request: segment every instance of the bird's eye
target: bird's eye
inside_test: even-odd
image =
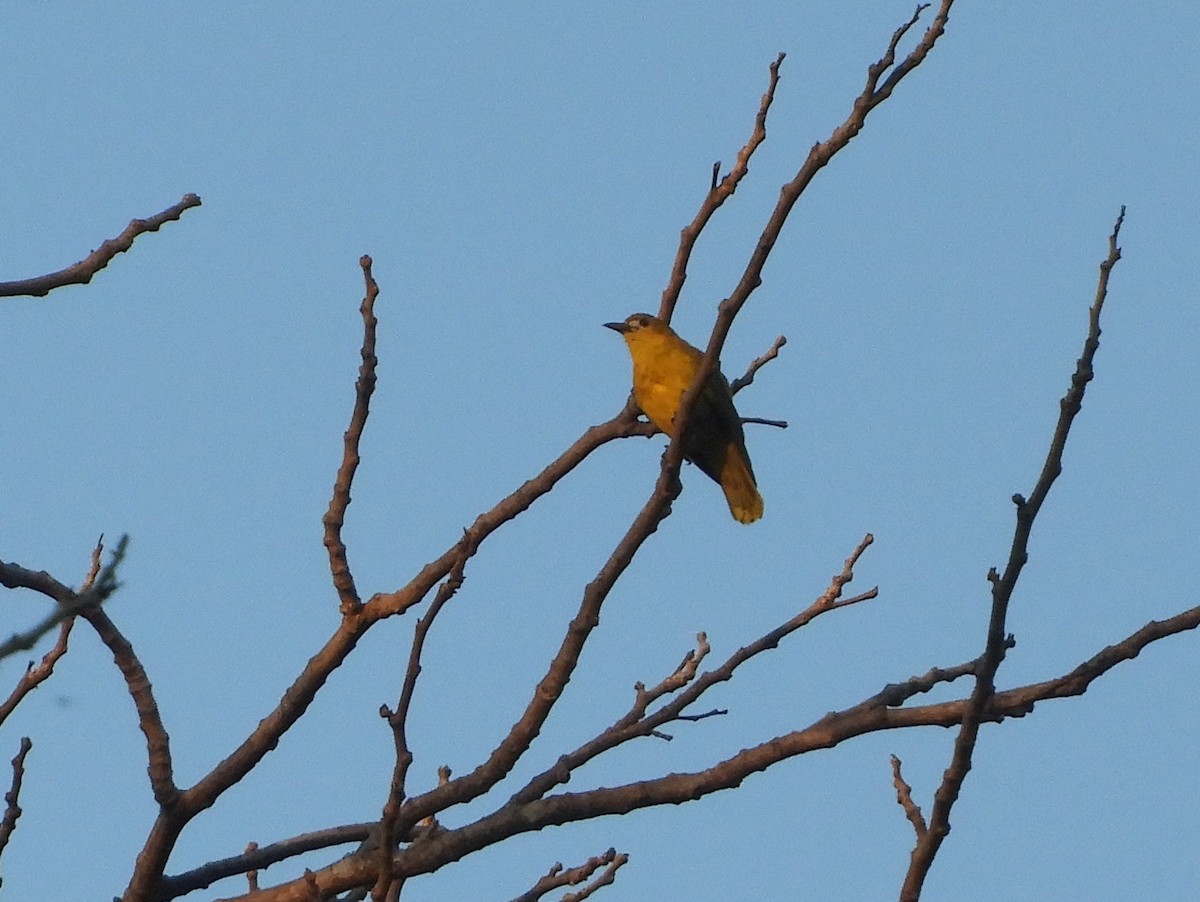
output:
[[[643,328],[646,324],[645,318],[640,316],[635,316],[630,318],[630,325],[635,328]]]

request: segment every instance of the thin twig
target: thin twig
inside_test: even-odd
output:
[[[746,749],[702,771],[670,774],[645,781],[538,798],[522,803],[511,800],[500,809],[461,828],[433,833],[397,852],[394,873],[412,876],[426,873],[511,837],[551,826],[662,805],[684,803],[721,790],[736,787],[749,776],[783,760],[817,750],[831,748],[851,738],[878,731],[927,726],[950,727],[961,723],[971,702],[966,698],[911,708],[892,708],[875,695],[852,707],[827,714],[808,727],[775,738]],[[1028,715],[1038,701],[1082,695],[1094,681],[1122,662],[1137,657],[1149,644],[1200,626],[1200,605],[1162,621],[1152,622],[1121,641],[1102,650],[1069,673],[1054,679],[995,693],[984,715],[987,723]],[[374,878],[376,862],[351,855],[318,872],[321,891],[328,894],[360,886]],[[263,891],[253,902],[275,902],[296,898],[294,882]]]
[[[68,640],[75,621],[74,616],[67,616],[59,625],[59,635],[55,644],[43,657],[38,665],[31,662],[7,700],[0,707],[0,725],[4,722],[24,697],[35,688],[51,676],[58,661],[64,656],[68,649]],[[86,594],[94,585],[101,571],[101,557],[103,550],[103,535],[101,535],[91,554],[89,569],[80,591]]]
[[[720,163],[714,164],[710,188],[694,218],[681,232],[680,243],[674,260],[670,277],[661,299],[659,317],[669,323],[687,277],[687,267],[696,242],[705,227],[716,211],[734,192],[747,173],[750,159],[766,137],[767,116],[779,82],[779,69],[787,54],[780,53],[770,65],[768,87],[761,100],[750,137],[737,155],[734,165],[719,182]]]
[[[12,636],[0,645],[0,660],[15,653],[32,648],[40,638],[87,607],[102,604],[120,587],[115,575],[128,546],[128,535],[119,541],[109,565],[89,574],[87,581],[79,594],[44,571],[32,571],[15,564],[0,562],[0,584],[8,588],[26,588],[47,596],[57,602],[57,609],[29,630]],[[93,570],[100,551],[93,550]]]
[[[9,791],[4,796],[6,806],[3,816],[0,820],[0,854],[2,854],[14,831],[18,820],[22,813],[19,803],[19,798],[23,780],[25,759],[32,746],[31,740],[27,737],[21,737],[18,754],[12,760],[12,767],[13,773]]]
[[[674,674],[653,690],[638,689],[634,704],[629,711],[602,733],[571,752],[560,756],[554,765],[536,776],[510,798],[510,804],[522,804],[542,797],[555,786],[565,784],[576,769],[607,751],[634,738],[651,735],[666,739],[660,728],[668,723],[685,719],[684,712],[714,685],[729,680],[736,669],[751,658],[778,645],[783,638],[806,625],[823,613],[875,597],[877,590],[873,589],[852,599],[841,599],[842,590],[853,578],[853,568],[874,538],[868,533],[844,563],[843,569],[833,577],[827,590],[804,610],[779,627],[737,651],[718,668],[695,677],[695,667],[708,652],[707,638],[702,632],[698,637],[698,651],[704,651],[693,659],[686,658]],[[680,693],[653,713],[648,713],[649,705],[670,691]]]
[[[992,590],[992,604],[985,647],[975,674],[975,685],[954,746],[951,761],[935,794],[927,831],[916,843],[900,894],[901,902],[915,902],[919,899],[924,881],[942,843],[950,830],[949,816],[972,765],[972,758],[979,731],[995,692],[995,676],[1009,646],[1006,625],[1007,611],[1019,577],[1028,559],[1028,545],[1034,521],[1057,477],[1061,474],[1064,450],[1071,427],[1081,407],[1087,385],[1094,376],[1093,361],[1099,346],[1101,313],[1106,296],[1110,272],[1121,257],[1118,240],[1125,213],[1123,206],[1108,239],[1109,252],[1100,265],[1100,273],[1094,301],[1089,311],[1088,332],[1069,389],[1060,402],[1060,413],[1041,473],[1028,500],[1015,494],[1016,521],[1008,559],[1002,576],[992,570],[989,574]]]
[[[625,853],[618,854],[615,849],[611,848],[604,854],[590,858],[582,865],[566,870],[561,863],[556,863],[547,874],[540,878],[530,890],[515,898],[512,902],[536,902],[552,891],[567,886],[575,886],[587,880],[601,868],[605,868],[601,875],[578,892],[565,895],[560,902],[580,902],[602,886],[612,884],[616,871],[629,860]]]
[[[425,641],[436,618],[445,605],[457,592],[463,583],[465,564],[474,552],[464,536],[461,556],[448,578],[441,585],[425,615],[418,619],[399,701],[394,712],[385,707],[380,711],[392,727],[395,750],[395,763],[387,800],[383,808],[379,832],[379,875],[372,893],[376,898],[385,898],[392,883],[391,866],[398,824],[405,795],[406,777],[413,760],[407,737],[407,721],[421,667],[421,658]],[[444,785],[449,779],[449,768],[444,771],[446,776],[438,785]]]
[[[893,779],[893,785],[897,793],[897,800],[914,828],[918,840],[922,839],[927,832],[927,826],[919,807],[914,802],[911,794],[912,788],[903,778],[901,771],[901,760],[893,753],[891,760]]]
[[[343,459],[336,476],[331,502],[323,518],[325,546],[328,552],[333,583],[340,599],[340,609],[343,616],[354,616],[361,610],[361,602],[348,563],[347,550],[341,535],[347,509],[351,500],[351,487],[360,459],[359,446],[369,412],[369,403],[377,382],[376,370],[378,361],[375,352],[378,321],[373,310],[378,294],[378,286],[372,275],[372,259],[365,255],[359,259],[367,288],[360,309],[364,327],[359,374],[355,386],[355,401],[350,422],[343,439]]]
[[[178,220],[187,209],[201,205],[201,199],[196,194],[186,194],[178,203],[147,219],[134,219],[119,236],[105,241],[87,257],[73,265],[57,272],[28,279],[0,283],[0,297],[12,297],[21,296],[44,297],[52,290],[69,285],[89,283],[95,274],[107,266],[115,256],[130,249],[135,239],[143,233],[156,231],[167,222]]]
[[[147,742],[148,772],[153,795],[162,810],[169,810],[178,801],[179,791],[174,782],[169,736],[163,724],[150,680],[131,644],[103,609],[93,606],[82,610],[80,614],[93,628],[101,640],[109,649],[126,682],[127,689],[135,705],[141,729]]]
[[[744,374],[731,382],[730,387],[731,393],[735,394],[752,383],[758,371],[769,362],[777,358],[780,351],[787,342],[786,336],[779,335],[766,352],[752,361]]]

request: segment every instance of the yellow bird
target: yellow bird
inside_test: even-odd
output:
[[[735,408],[729,384],[720,371],[714,371],[705,383],[690,412],[683,455],[722,487],[733,517],[741,523],[751,523],[762,517],[764,505],[758,490],[745,444],[742,422]],[[696,375],[704,356],[702,352],[682,339],[662,320],[644,313],[635,313],[624,321],[603,324],[623,335],[633,362],[633,393],[636,401],[651,422],[669,436],[675,437],[674,419],[682,397]]]

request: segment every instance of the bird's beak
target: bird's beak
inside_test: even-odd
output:
[[[625,322],[611,322],[603,324],[606,327],[623,334],[630,331],[629,325]]]

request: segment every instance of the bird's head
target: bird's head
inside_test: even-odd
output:
[[[628,340],[631,336],[644,330],[648,333],[656,333],[660,334],[671,331],[666,323],[654,316],[644,313],[634,313],[622,322],[610,322],[603,325],[620,333]]]

